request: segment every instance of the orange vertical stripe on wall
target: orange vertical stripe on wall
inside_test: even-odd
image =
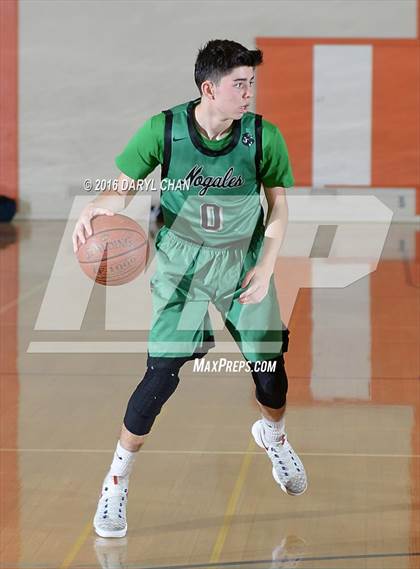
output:
[[[419,42],[413,41],[411,45],[403,44],[399,45],[396,39],[394,46],[390,43],[374,47],[373,64],[372,111],[372,187],[393,184],[397,187],[416,187],[420,185],[419,154],[420,146],[419,77],[420,57]]]
[[[0,194],[17,199],[18,195],[18,79],[18,0],[0,0],[0,130]]]
[[[0,325],[0,444],[2,449],[8,448],[17,449],[18,443],[19,381],[17,371],[18,308],[15,300],[18,295],[18,242],[0,247]],[[18,458],[17,452],[0,452],[0,567],[17,567],[19,560],[20,525],[19,520],[19,481]],[[4,243],[11,226],[1,227],[0,239]]]
[[[17,373],[17,326],[18,318],[16,300],[18,293],[18,262],[19,256],[17,243],[4,244],[10,232],[7,225],[2,231],[1,237],[3,246],[0,250],[0,309],[5,310],[0,316],[0,442],[1,448],[17,448],[18,422],[19,384]],[[0,5],[0,186],[0,194],[14,198],[18,197],[18,98],[17,93],[18,83],[18,0],[1,0]],[[0,455],[0,521],[1,525],[0,542],[0,563],[2,567],[17,567],[19,563],[20,541],[18,454],[15,452],[2,453]]]
[[[296,42],[289,44],[267,38],[256,38],[257,47],[263,51],[264,59],[263,65],[258,68],[257,87],[257,112],[279,127],[285,138],[288,147],[295,179],[296,185],[307,186],[312,184],[312,85],[313,79],[312,60],[313,46],[307,44],[299,46]]]

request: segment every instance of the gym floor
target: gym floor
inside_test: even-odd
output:
[[[67,235],[64,221],[18,221],[0,231],[1,496],[1,569],[19,569],[223,567],[334,569],[401,569],[418,567],[420,550],[419,522],[419,320],[419,232],[415,225],[392,223],[377,267],[374,271],[344,288],[300,288],[288,319],[291,336],[286,362],[289,377],[288,436],[306,465],[310,489],[297,499],[285,495],[272,480],[269,459],[251,440],[250,427],[258,416],[251,377],[245,373],[195,373],[191,362],[184,366],[180,386],[163,410],[145,446],[137,458],[130,484],[127,538],[116,540],[96,538],[91,525],[102,480],[110,463],[128,398],[145,370],[147,330],[105,329],[106,288],[94,285],[80,329],[63,316],[57,330],[43,328],[38,318],[53,292],[52,276],[57,272],[57,252]],[[207,359],[242,359],[226,331],[216,324],[216,346]],[[292,264],[303,260],[279,259],[276,278],[280,299]],[[137,296],[147,315],[147,298]]]

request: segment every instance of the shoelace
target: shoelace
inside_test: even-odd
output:
[[[125,511],[126,495],[112,495],[110,496],[106,496],[103,501],[103,506],[101,514],[101,519],[104,520],[117,521],[121,520],[121,523],[125,523]]]
[[[301,469],[294,454],[293,453],[286,438],[285,444],[281,446],[284,448],[277,448],[273,445],[269,445],[270,457],[274,463],[275,462],[281,466],[284,475],[288,477],[290,472],[296,469],[298,473],[301,472]]]

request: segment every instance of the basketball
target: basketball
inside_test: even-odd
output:
[[[136,278],[143,270],[146,265],[148,256],[148,240],[145,232],[135,221],[124,215],[116,214],[112,216],[100,215],[95,217],[91,220],[92,234],[79,248],[77,252],[77,258],[82,269],[87,276],[99,284],[107,286],[115,286],[125,284]]]

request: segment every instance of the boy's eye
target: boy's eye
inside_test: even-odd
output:
[[[241,88],[245,85],[244,84],[240,82],[233,85],[235,86],[233,87],[237,88]],[[249,85],[251,86],[249,87],[253,87],[254,85],[254,81],[250,81]]]

